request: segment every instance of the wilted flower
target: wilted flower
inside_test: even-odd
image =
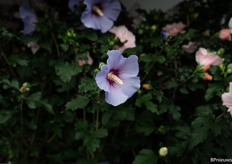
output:
[[[91,28],[99,30],[103,33],[107,32],[113,25],[114,21],[116,21],[119,15],[121,10],[121,6],[119,2],[116,0],[84,0],[84,2],[86,5],[87,6],[85,11],[82,13],[81,20],[84,25],[89,28]]]
[[[113,105],[114,106],[116,106],[123,103],[137,91],[140,87],[140,81],[139,77],[137,77],[139,71],[138,58],[136,55],[131,55],[130,57],[126,58],[123,57],[121,52],[117,50],[113,50],[106,52],[109,57],[107,61],[107,65],[105,65],[101,66],[101,70],[96,76],[96,82],[99,88],[105,91],[105,98],[106,102]]]
[[[204,48],[198,48],[200,49],[196,52],[195,59],[196,57],[196,62],[200,65],[204,65],[208,66],[213,65],[218,65],[222,63],[225,60],[219,57],[219,56],[215,54],[215,55],[210,53]]]
[[[79,6],[80,2],[80,0],[69,0],[68,6],[69,8],[72,12],[76,12],[77,14],[80,12],[76,11],[76,10],[75,6]]]
[[[27,46],[27,47],[31,48],[32,53],[35,54],[40,48],[40,47],[36,42],[32,42],[32,41],[28,43]]]
[[[231,41],[231,29],[230,28],[228,29],[224,29],[220,30],[220,32],[219,36],[221,40],[227,40]]]
[[[181,22],[177,23],[169,24],[168,23],[165,27],[161,28],[172,36],[175,36],[179,33],[185,33],[185,31],[183,30],[185,27],[185,25]]]
[[[168,148],[166,147],[161,147],[159,150],[159,155],[163,157],[167,155],[168,153]]]
[[[88,51],[86,55],[88,59],[87,61],[85,60],[80,60],[82,59],[77,60],[79,66],[82,66],[86,64],[91,65],[93,64],[93,60],[90,55]]]
[[[192,41],[188,42],[188,44],[186,45],[182,45],[182,49],[187,52],[189,53],[193,53],[197,48],[197,46],[200,44],[197,42],[190,42]]]
[[[37,18],[34,11],[31,9],[28,3],[23,3],[20,8],[19,11],[20,17],[24,23],[24,28],[22,32],[26,35],[26,34],[28,35],[32,35],[36,28]]]
[[[110,28],[110,32],[114,33],[117,38],[119,38],[119,40],[123,43],[125,44],[121,47],[116,46],[115,48],[118,50],[122,51],[128,48],[132,48],[136,47],[135,41],[136,39],[132,32],[129,31],[126,26],[117,26],[119,27],[114,26],[111,30]],[[126,42],[126,43],[123,42],[127,41]]]
[[[226,111],[230,112],[231,118],[232,116],[232,82],[230,82],[229,85],[229,92],[225,93],[222,94],[222,97],[223,105],[227,107],[229,109]]]

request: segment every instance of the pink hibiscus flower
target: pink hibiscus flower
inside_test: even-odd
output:
[[[227,40],[231,41],[231,31],[232,29],[228,28],[229,29],[224,29],[220,30],[220,32],[219,36],[221,40]]]
[[[231,117],[232,115],[232,82],[230,82],[229,87],[229,92],[225,93],[222,94],[222,97],[223,105],[227,107],[229,109],[226,111],[230,112]]]
[[[128,48],[132,48],[136,47],[136,42],[135,44],[136,39],[133,33],[128,30],[126,26],[117,26],[119,27],[114,26],[111,30],[109,30],[112,34],[113,32],[118,39],[119,37],[119,39],[122,43],[126,41],[127,41],[122,47],[116,46],[115,45],[115,49],[122,51]]]
[[[200,49],[196,52],[195,59],[196,57],[196,62],[200,65],[210,66],[211,65],[218,65],[220,64],[225,60],[216,55],[210,53],[204,48],[198,48]]]
[[[168,33],[172,36],[175,36],[179,33],[185,33],[185,31],[183,30],[185,27],[185,25],[181,22],[178,23],[168,24],[164,27],[162,28],[163,30],[164,31]]]
[[[32,41],[28,43],[27,46],[29,48],[31,48],[32,53],[35,54],[36,54],[36,53],[40,48],[40,47],[36,42],[32,42]]]
[[[190,42],[192,41],[188,42],[188,44],[186,45],[182,45],[182,49],[187,52],[189,53],[193,53],[197,48],[197,47],[199,44],[199,42]]]
[[[86,64],[92,65],[93,64],[93,60],[90,55],[88,51],[88,53],[86,55],[88,59],[87,61],[85,60],[80,60],[82,59],[76,60],[79,66],[82,66]]]

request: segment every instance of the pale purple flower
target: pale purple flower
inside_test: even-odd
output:
[[[75,6],[79,6],[80,2],[80,0],[69,0],[68,6],[72,12],[76,12],[77,14],[80,12],[76,11],[76,10]]]
[[[27,46],[27,47],[31,48],[32,53],[35,54],[40,48],[40,47],[36,42],[32,42],[32,41],[28,43]]]
[[[84,25],[89,28],[92,28],[97,30],[101,30],[102,34],[103,33],[107,32],[113,25],[114,23],[114,21],[116,21],[119,15],[121,10],[121,6],[119,2],[116,0],[84,0],[84,4],[87,6],[85,11],[82,13],[81,20]]]
[[[222,94],[222,97],[223,105],[227,107],[229,109],[226,111],[230,112],[231,118],[232,116],[232,82],[230,82],[229,87],[229,92],[225,93]]]
[[[100,72],[96,75],[96,82],[99,88],[105,91],[105,98],[106,102],[114,106],[117,106],[123,103],[135,93],[140,87],[140,81],[139,77],[137,77],[139,71],[138,58],[136,55],[131,55],[130,57],[126,58],[123,57],[121,52],[117,50],[113,50],[106,52],[109,57],[107,61],[107,65],[103,65]]]
[[[28,3],[24,3],[20,6],[19,11],[20,17],[24,23],[24,28],[22,32],[26,35],[26,34],[28,35],[32,35],[36,28],[37,18],[34,11],[31,9]]]

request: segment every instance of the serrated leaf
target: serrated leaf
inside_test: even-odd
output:
[[[83,77],[79,86],[78,87],[81,93],[82,92],[86,93],[89,92],[93,92],[97,90],[98,88],[96,84],[96,83],[95,79],[91,79],[86,77]]]
[[[153,113],[159,114],[157,105],[155,104],[151,101],[147,101],[146,103],[145,101],[145,105],[147,109]]]
[[[204,97],[206,101],[208,101],[212,99],[215,95],[217,93],[221,91],[222,91],[224,86],[220,84],[209,84],[209,85],[208,89],[207,89]]]
[[[157,162],[157,158],[155,154],[152,150],[148,149],[144,149],[140,151],[139,154],[138,154],[133,162],[133,164],[156,164]]]
[[[70,82],[70,81],[72,77],[72,76],[76,76],[77,75],[82,71],[82,67],[78,66],[77,63],[69,63],[67,62],[63,63],[61,62],[55,66],[55,70],[58,77],[59,76],[62,81],[65,82]]]
[[[212,122],[212,121],[204,117],[200,117],[196,118],[192,123],[192,126],[193,130],[189,144],[189,150],[196,146],[200,143],[204,142],[205,139],[207,139],[208,130],[210,129]]]
[[[86,107],[87,103],[88,105],[89,99],[87,97],[83,96],[78,96],[77,98],[70,100],[72,101],[67,102],[65,106],[67,111],[68,110],[70,109],[71,110],[83,109],[82,108]]]
[[[83,145],[85,146],[88,151],[89,152],[91,153],[89,154],[93,154],[100,145],[100,139],[96,138],[93,136],[86,136],[84,139]]]

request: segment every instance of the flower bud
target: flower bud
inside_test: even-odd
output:
[[[156,31],[156,27],[157,29],[156,25],[152,25],[151,28],[151,30]]]
[[[168,148],[166,147],[161,147],[159,150],[159,155],[163,157],[165,157],[168,153]]]

